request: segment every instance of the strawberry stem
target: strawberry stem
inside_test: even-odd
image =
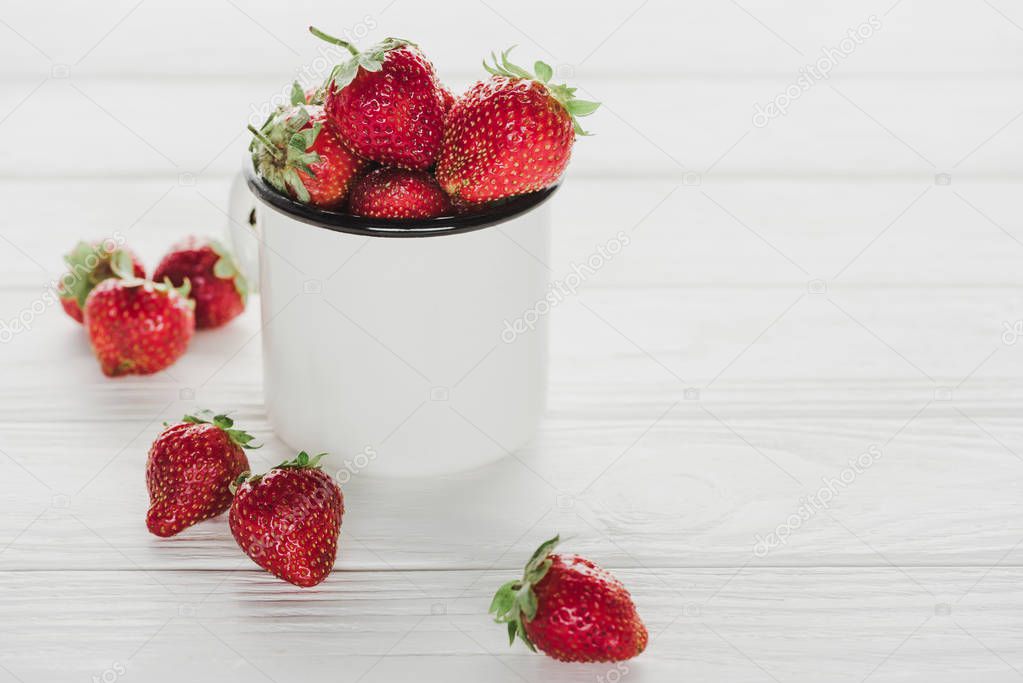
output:
[[[484,69],[490,74],[507,78],[532,80],[543,85],[551,97],[564,107],[571,119],[575,133],[582,136],[591,135],[581,127],[578,119],[591,114],[599,107],[600,103],[575,98],[576,89],[564,84],[557,84],[549,82],[553,76],[553,68],[541,60],[534,63],[534,74],[511,62],[508,56],[515,47],[514,45],[500,53],[500,59],[495,53],[491,53],[492,64],[488,63],[484,57],[483,63]]]
[[[537,598],[533,588],[545,576],[551,565],[549,556],[560,540],[560,536],[556,536],[541,544],[533,554],[524,569],[523,579],[509,581],[502,585],[495,594],[488,612],[493,614],[496,622],[506,624],[509,638],[509,645],[513,644],[516,637],[520,638],[530,650],[535,651],[535,647],[525,630],[524,622],[532,620],[535,616],[538,608]]]
[[[294,459],[280,463],[272,469],[316,469],[320,468],[319,462],[327,453],[320,453],[314,456],[310,456],[306,451],[301,451]]]
[[[343,47],[349,51],[353,56],[357,56],[360,54],[358,49],[348,42],[325,33],[313,26],[309,26],[309,31],[315,36],[329,43]]]
[[[280,151],[276,147],[266,136],[250,124],[247,127],[248,131],[259,141],[276,160],[283,161]]]
[[[229,483],[229,490],[233,496],[236,494],[239,487],[248,482],[257,483],[262,477],[262,475],[257,475],[253,476],[249,470],[246,470],[241,473],[233,480]]]
[[[62,280],[59,289],[61,298],[76,301],[80,307],[84,306],[87,296],[98,283],[110,277],[116,277],[126,280],[134,280],[134,261],[131,254],[127,249],[119,247],[108,251],[107,240],[94,243],[80,241],[64,258],[69,270]]]
[[[212,424],[220,429],[237,445],[243,448],[250,449],[260,448],[262,444],[252,444],[254,437],[243,430],[235,428],[234,420],[227,414],[216,414],[212,411],[204,409],[183,416],[182,422],[194,424]]]
[[[294,459],[280,463],[269,471],[284,469],[321,469],[319,462],[327,453],[321,453],[314,456],[309,456],[307,452],[301,451]],[[256,484],[265,476],[270,473],[253,475],[250,471],[245,471],[238,476],[229,486],[232,493],[236,493],[237,489],[245,483]]]

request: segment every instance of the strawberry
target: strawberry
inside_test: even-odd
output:
[[[166,427],[153,443],[149,451],[146,469],[146,481],[151,504],[146,519],[148,530],[156,536],[169,537],[198,522],[220,515],[230,507],[232,500],[230,484],[250,467],[243,448],[257,448],[251,442],[254,437],[241,430],[235,429],[233,420],[226,415],[215,415],[210,411],[200,411],[193,415],[185,415],[180,422]]]
[[[557,536],[540,545],[526,565],[523,579],[506,582],[496,593],[490,608],[498,623],[507,623],[510,644],[518,635],[533,652],[538,648],[553,659],[569,662],[615,662],[629,659],[642,653],[647,644],[648,634],[625,587],[609,573],[587,559],[574,555],[551,554],[559,540]]]
[[[432,65],[415,44],[401,39],[389,38],[362,52],[346,41],[325,34],[311,26],[310,31],[318,37],[348,50],[353,55],[348,61],[337,65],[327,79],[325,107],[330,117],[338,126],[342,139],[359,155],[381,164],[425,171],[435,163],[439,152],[444,126],[444,105],[441,87]]]
[[[377,218],[402,219],[423,219],[449,214],[451,206],[447,196],[430,174],[425,172],[386,167],[374,170],[356,181],[349,200],[349,209],[352,214]]]
[[[450,110],[456,98],[452,90],[449,87],[441,85],[441,94],[444,111],[446,113]]]
[[[88,243],[81,240],[64,258],[70,270],[58,282],[58,294],[63,308],[67,314],[79,322],[83,322],[83,306],[88,295],[99,282],[112,277],[145,278],[145,271],[139,260],[129,249],[116,246],[112,239]]]
[[[106,376],[118,376],[128,374],[153,374],[173,364],[185,351],[194,332],[195,324],[192,302],[187,298],[188,286],[176,290],[168,284],[159,284],[139,279],[123,279],[111,278],[104,281],[94,288],[85,303],[84,320],[94,352]]]
[[[551,84],[552,68],[539,60],[534,67],[534,75],[508,61],[509,49],[502,54],[500,63],[494,55],[494,65],[483,64],[493,76],[476,84],[456,101],[449,113],[436,173],[437,179],[449,195],[474,204],[544,189],[557,181],[567,165],[576,134],[587,135],[575,119],[593,113],[600,104],[574,98],[575,89],[563,84]]]
[[[328,120],[322,107],[300,103],[275,111],[260,130],[248,126],[254,138],[250,146],[254,165],[259,175],[279,191],[306,203],[322,208],[334,208],[343,202],[353,180],[366,163],[348,150],[342,143],[336,127]],[[304,100],[305,95],[299,90],[296,94]]]
[[[195,320],[197,329],[215,328],[224,324],[244,311],[247,297],[247,283],[232,255],[224,246],[215,240],[189,236],[172,247],[171,251],[158,264],[153,276],[154,281],[162,282],[167,279],[176,287],[182,286],[186,280],[190,282],[190,297],[195,303]]]
[[[313,457],[302,451],[295,459],[282,463],[263,475],[251,476],[246,473],[235,480],[236,494],[230,510],[229,520],[232,533],[239,546],[257,564],[276,576],[300,587],[310,587],[323,581],[333,568],[344,507],[342,493],[330,477],[319,468],[318,461],[324,454]]]

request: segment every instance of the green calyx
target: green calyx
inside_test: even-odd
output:
[[[332,87],[340,90],[352,82],[357,75],[360,68],[373,72],[379,71],[388,52],[401,47],[410,45],[417,48],[416,44],[404,39],[389,37],[366,50],[361,51],[348,41],[334,37],[310,25],[309,31],[318,38],[332,44],[345,48],[351,55],[349,59],[336,65],[326,80],[325,88],[329,91]]]
[[[558,535],[541,544],[533,554],[524,569],[523,578],[507,582],[500,587],[495,594],[488,612],[495,615],[495,622],[507,624],[509,644],[513,644],[517,635],[531,651],[535,652],[536,648],[527,635],[524,626],[524,621],[529,621],[535,617],[538,607],[534,586],[547,574],[552,562],[549,556],[561,539]]]
[[[193,311],[195,307],[195,301],[190,298],[191,288],[191,281],[187,278],[184,279],[181,286],[175,287],[169,278],[165,277],[163,283],[153,282],[140,278],[125,278],[124,285],[131,287],[135,287],[150,284],[155,291],[168,294],[173,291],[182,297]]]
[[[272,469],[320,469],[319,462],[327,453],[321,453],[311,457],[306,451],[301,451],[295,458],[281,463]]]
[[[124,279],[135,279],[133,259],[130,253],[125,249],[104,250],[104,242],[93,244],[80,240],[64,258],[69,270],[69,276],[65,276],[61,281],[60,296],[66,299],[74,299],[80,307],[84,307],[86,298],[95,286],[104,280],[113,277]]]
[[[189,297],[191,290],[191,284],[188,278],[184,279],[181,286],[175,286],[167,276],[162,282],[151,281],[143,278],[133,277],[121,278],[122,283],[125,287],[134,288],[149,285],[153,291],[168,295],[173,292],[181,296],[189,307],[194,311],[195,305],[195,301]]]
[[[309,456],[307,452],[303,451],[291,460],[285,461],[270,469],[272,470],[285,469],[320,469],[319,461],[327,454],[325,452],[314,456]],[[233,495],[241,485],[246,483],[257,484],[266,474],[253,475],[250,471],[244,471],[228,486]]]
[[[233,443],[243,448],[250,449],[260,448],[262,444],[252,444],[254,436],[242,430],[234,428],[234,420],[226,414],[215,414],[209,410],[202,410],[186,415],[182,418],[182,422],[194,424],[212,424],[224,431]]]
[[[294,106],[302,105],[307,103],[305,93],[298,81],[293,81],[290,97],[290,103]]]
[[[247,303],[248,289],[247,280],[230,251],[221,243],[216,240],[210,240],[210,246],[220,259],[214,264],[213,273],[217,278],[233,280],[235,288],[242,300],[243,305]]]
[[[305,105],[307,104],[312,105],[323,106],[325,99],[325,86],[322,84],[307,94],[298,81],[293,81],[292,88],[290,94],[290,104],[294,106]]]
[[[533,73],[511,62],[507,57],[516,46],[513,46],[502,52],[499,60],[495,53],[491,52],[492,66],[484,58],[483,65],[486,71],[493,75],[517,79],[526,79],[535,81],[544,85],[550,95],[564,107],[571,117],[575,134],[585,136],[591,135],[581,127],[578,118],[587,116],[595,112],[601,103],[575,98],[576,89],[564,84],[554,84],[550,82],[553,75],[553,67],[542,61],[535,61]]]
[[[279,191],[286,194],[290,191],[300,202],[309,203],[310,196],[299,175],[299,170],[314,178],[316,174],[310,167],[321,159],[318,153],[308,151],[316,141],[323,126],[320,122],[308,127],[311,117],[303,102],[289,110],[274,112],[260,130],[250,125],[248,129],[253,136],[249,149],[252,155],[254,165],[259,175]]]

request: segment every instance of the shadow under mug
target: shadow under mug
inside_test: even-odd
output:
[[[400,222],[359,217],[317,209],[284,197],[257,176],[248,160],[231,191],[232,243],[250,282],[258,282],[261,303],[265,406],[276,434],[292,449],[328,453],[327,462],[343,477],[361,473],[371,476],[430,476],[478,467],[514,452],[533,438],[545,407],[547,364],[548,261],[551,225],[547,200],[558,187],[513,199],[485,214]]]

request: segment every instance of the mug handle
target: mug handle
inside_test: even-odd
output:
[[[243,274],[247,279],[250,292],[257,292],[259,281],[259,247],[260,237],[257,224],[256,209],[256,201],[248,187],[242,173],[238,172],[233,178],[229,193],[227,233],[227,241]]]

